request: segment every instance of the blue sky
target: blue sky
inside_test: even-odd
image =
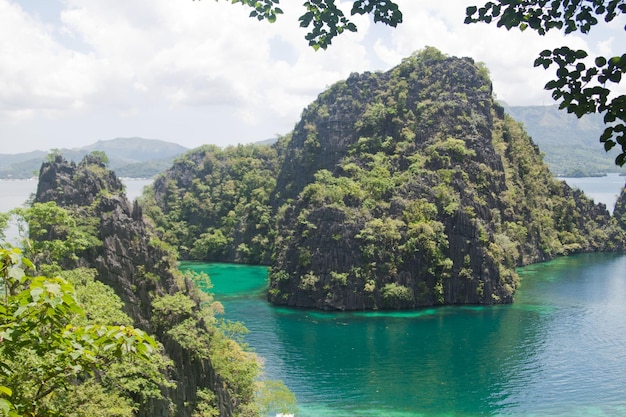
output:
[[[623,53],[625,18],[621,18],[608,27],[594,29],[590,36],[564,35],[554,32],[543,38],[532,32],[509,31],[485,24],[463,25],[465,7],[480,2],[469,0],[400,0],[405,22],[396,29],[373,25],[366,17],[355,18],[360,32],[343,35],[326,51],[314,51],[308,47],[298,23],[302,1],[282,0],[281,5],[285,12],[274,25],[248,18],[249,11],[228,1],[156,0],[0,0],[0,154],[83,146],[100,140],[135,136],[172,141],[191,148],[207,143],[223,146],[267,139],[292,130],[302,111],[323,89],[355,72],[388,70],[413,52],[429,44],[450,55],[467,56],[486,63],[491,73],[497,98],[513,105],[549,105],[552,100],[542,88],[552,72],[532,67],[538,51],[565,44],[603,55]]]

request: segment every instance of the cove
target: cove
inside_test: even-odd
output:
[[[211,290],[224,305],[227,319],[243,322],[250,331],[245,340],[265,361],[265,371],[269,379],[282,379],[297,396],[300,417],[460,416],[626,416],[626,254],[583,254],[521,268],[522,284],[512,305],[484,307],[478,306],[461,306],[430,308],[413,311],[334,313],[273,307],[266,301],[267,271],[265,267],[185,262],[180,267],[209,274],[214,286]]]

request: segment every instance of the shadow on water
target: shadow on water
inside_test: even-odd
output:
[[[626,410],[626,356],[623,348],[626,344],[626,288],[625,283],[626,255],[596,254],[569,257],[520,269],[522,286],[513,305],[485,307],[477,306],[430,308],[413,311],[335,313],[274,307],[265,302],[266,268],[235,265],[185,263],[181,267],[207,272],[212,278],[216,298],[224,303],[227,318],[244,322],[251,332],[245,340],[265,359],[267,377],[283,379],[298,398],[301,416],[460,416],[533,415],[537,416],[604,415],[624,414]]]

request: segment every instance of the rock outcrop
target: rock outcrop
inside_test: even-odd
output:
[[[613,214],[620,227],[626,230],[626,184],[622,189],[615,204],[614,210]]]
[[[324,309],[410,308],[444,304],[488,304],[512,302],[517,283],[516,266],[550,259],[560,254],[623,248],[624,236],[615,228],[604,205],[595,205],[582,194],[553,179],[533,142],[492,98],[491,84],[486,69],[469,58],[447,57],[429,47],[386,73],[354,74],[325,91],[305,110],[288,143],[272,203],[279,215],[274,263],[272,267],[269,300],[276,304]]]
[[[338,310],[401,308],[448,304],[491,304],[512,302],[518,279],[515,267],[578,252],[622,250],[625,236],[603,205],[596,205],[583,194],[554,179],[531,139],[494,99],[487,69],[469,58],[448,57],[431,47],[410,56],[389,72],[354,74],[327,89],[305,110],[295,128],[258,159],[249,157],[262,152],[256,147],[232,147],[223,151],[204,147],[187,154],[157,180],[147,209],[167,242],[186,247],[184,255],[197,259],[236,262],[258,262],[271,265],[269,300],[279,305]]]
[[[176,260],[169,251],[154,243],[144,221],[141,207],[136,202],[131,204],[124,194],[122,182],[95,157],[87,156],[80,164],[69,163],[59,156],[52,162],[43,163],[35,203],[53,202],[79,215],[96,220],[97,239],[102,243],[77,255],[77,259],[64,259],[62,267],[68,269],[83,266],[97,269],[97,279],[113,288],[124,303],[126,313],[135,321],[135,325],[152,334],[164,345],[165,354],[174,362],[168,378],[174,383],[174,387],[162,387],[164,399],[150,400],[139,409],[137,415],[146,417],[191,416],[200,390],[208,390],[213,393],[221,416],[232,416],[237,401],[223,386],[223,381],[216,373],[210,358],[200,356],[192,350],[184,346],[167,332],[178,323],[174,322],[155,328],[152,320],[153,310],[152,302],[155,297],[182,293],[193,299],[198,309],[201,301],[194,297],[193,283],[181,276],[176,269]]]

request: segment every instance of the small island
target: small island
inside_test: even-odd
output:
[[[625,232],[617,226],[603,204],[596,205],[581,192],[554,178],[543,160],[539,150],[524,130],[493,98],[488,70],[470,58],[448,57],[433,48],[425,48],[386,73],[354,74],[330,87],[305,109],[293,132],[270,146],[249,145],[228,148],[202,147],[183,156],[157,180],[144,203],[162,239],[179,248],[182,258],[271,265],[269,299],[274,304],[330,310],[399,309],[451,304],[495,304],[512,302],[518,283],[515,267],[573,253],[623,250]]]

